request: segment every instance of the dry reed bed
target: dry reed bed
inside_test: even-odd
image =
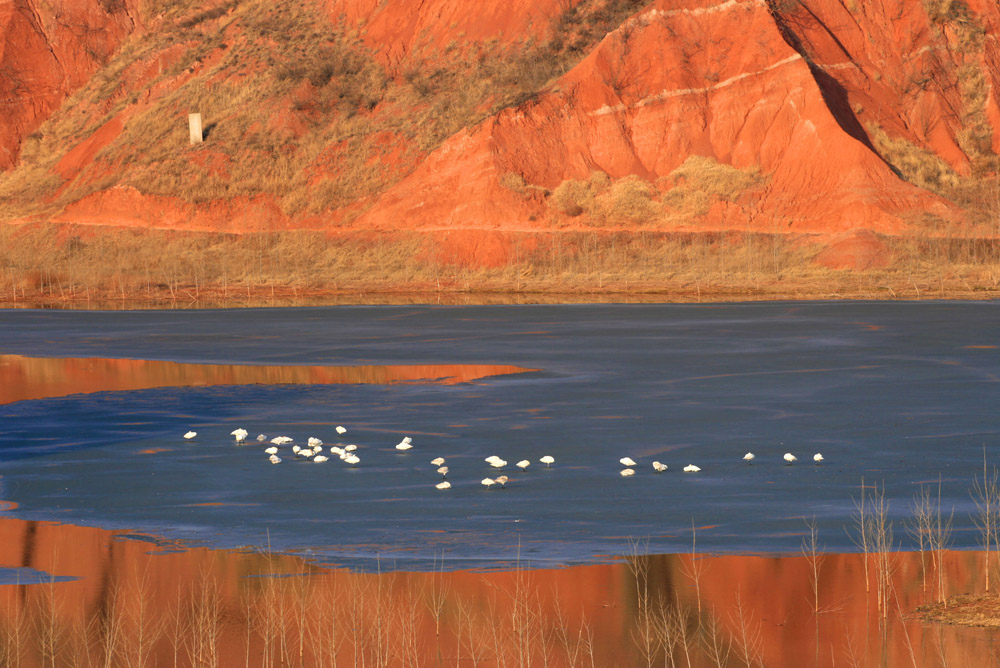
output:
[[[496,267],[473,268],[439,257],[433,236],[414,233],[333,235],[309,231],[234,235],[123,229],[110,231],[74,226],[0,226],[0,303],[51,303],[75,305],[112,301],[139,304],[240,304],[272,298],[291,299],[354,293],[420,293],[428,300],[445,293],[576,294],[660,295],[660,299],[779,298],[853,298],[996,297],[1000,290],[1000,250],[995,239],[964,239],[945,235],[916,238],[885,238],[890,260],[887,268],[833,272],[812,261],[822,248],[799,236],[730,233],[676,234],[657,232],[561,232],[501,235],[507,261]]]

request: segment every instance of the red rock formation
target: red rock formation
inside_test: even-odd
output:
[[[0,5],[0,118],[0,169],[8,169],[16,163],[23,139],[36,130],[61,103],[113,55],[123,39],[136,28],[136,9],[134,0],[58,0],[42,4],[34,0],[16,0]]]
[[[948,208],[934,197],[900,180],[868,144],[862,132],[844,126],[805,58],[788,44],[766,4],[758,0],[691,3],[681,9],[662,1],[609,34],[597,49],[532,103],[504,111],[470,131],[460,133],[431,155],[413,174],[384,195],[359,224],[379,227],[404,221],[416,228],[516,228],[543,214],[537,206],[500,185],[501,176],[512,171],[529,183],[552,189],[567,178],[583,178],[599,169],[616,179],[633,173],[649,180],[667,176],[690,155],[708,156],[739,168],[759,165],[770,178],[769,186],[731,206],[716,206],[702,228],[830,233],[863,227],[886,233],[901,232],[906,212],[930,210],[944,215]]]
[[[565,9],[577,4],[581,0],[510,0],[506,2],[484,2],[470,3],[439,0],[417,3],[398,2],[388,3],[375,0],[326,0],[327,11],[335,22],[345,18],[349,25],[363,24],[363,37],[385,63],[391,65],[399,64],[418,50],[428,56],[435,50],[442,50],[454,41],[466,43],[496,39],[503,42],[521,41],[529,37],[541,38],[550,20]]]
[[[1000,114],[997,110],[1000,99],[1000,44],[995,37],[1000,26],[1000,8],[994,2],[959,2],[937,3],[943,10],[931,17],[926,8],[935,4],[892,0],[877,0],[869,2],[848,3],[812,1],[788,4],[791,10],[777,18],[789,39],[809,59],[835,113],[850,132],[864,133],[857,120],[876,123],[895,135],[934,152],[960,171],[967,171],[972,139],[962,137],[968,126],[968,94],[962,89],[970,75],[982,75],[988,89],[986,107],[994,133],[987,147],[1000,152]]]
[[[377,104],[361,142],[351,133],[316,144],[317,88],[306,79],[263,103],[267,112],[246,131],[278,137],[282,153],[312,141],[296,202],[310,201],[310,193],[342,186],[336,180],[359,163],[340,159],[345,151],[368,151],[362,163],[380,175],[355,200],[316,207],[290,206],[281,186],[212,191],[245,193],[236,198],[194,203],[189,194],[202,173],[224,183],[249,149],[237,144],[184,148],[187,162],[202,171],[178,175],[176,193],[158,185],[155,195],[137,190],[135,173],[156,173],[157,164],[129,165],[127,150],[118,150],[115,164],[99,158],[101,150],[128,135],[130,124],[193,81],[199,85],[238,81],[270,61],[226,65],[229,47],[246,39],[240,19],[224,20],[233,7],[215,6],[189,31],[178,18],[152,21],[176,39],[122,70],[118,114],[105,121],[106,109],[77,113],[97,129],[66,149],[52,170],[65,180],[53,222],[230,232],[334,227],[351,234],[413,229],[427,233],[429,257],[476,266],[499,265],[518,255],[515,243],[534,243],[533,234],[577,229],[581,219],[565,216],[548,205],[547,191],[600,170],[614,178],[640,177],[662,193],[673,184],[669,174],[693,155],[741,169],[759,169],[763,182],[680,223],[647,220],[647,229],[816,234],[828,240],[862,228],[878,235],[907,233],[920,215],[960,218],[957,208],[901,178],[873,146],[869,125],[938,155],[960,173],[984,172],[1000,147],[1000,8],[986,0],[941,4],[885,0],[851,3],[821,0],[780,3],[761,0],[657,0],[614,29],[569,72],[546,85],[532,100],[459,131],[432,152],[385,119],[408,112],[395,99]],[[302,16],[354,30],[391,78],[402,80],[408,67],[427,68],[450,46],[490,42],[517,49],[525,38],[547,39],[561,14],[579,2],[558,0],[470,3],[442,0],[388,4],[374,0],[316,0]],[[44,16],[25,0],[0,9],[0,65],[21,74],[1,81],[37,82],[6,92],[20,100],[10,122],[0,128],[0,165],[11,165],[20,141],[74,87],[84,81],[135,26],[135,12],[117,0],[97,0]],[[72,36],[62,12],[74,12],[72,25],[107,25],[99,42],[91,30]],[[193,58],[198,39],[215,30],[226,39]],[[192,64],[162,77],[186,57]]]

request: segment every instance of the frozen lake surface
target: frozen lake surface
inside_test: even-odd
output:
[[[826,551],[856,550],[847,531],[861,481],[883,484],[903,547],[911,545],[902,524],[922,483],[940,487],[945,511],[955,508],[955,547],[976,547],[969,487],[981,471],[984,444],[991,464],[997,463],[1000,304],[980,302],[419,307],[403,306],[140,312],[0,311],[0,354],[47,358],[122,358],[216,365],[425,367],[446,373],[455,365],[509,365],[531,370],[454,383],[396,382],[274,383],[158,387],[22,400],[0,405],[0,498],[18,505],[0,515],[116,528],[216,547],[263,546],[366,569],[426,569],[442,557],[450,568],[502,568],[518,557],[534,566],[586,563],[623,555],[634,540],[650,553],[688,551],[695,524],[699,551],[746,553],[798,552],[806,518],[815,518]],[[357,444],[362,465],[353,470],[334,458],[323,465],[294,460],[286,445],[282,465],[269,465],[262,445],[235,446],[229,432],[238,427],[269,435]],[[494,453],[507,460],[508,488],[485,490],[479,479],[497,474],[482,459]],[[446,457],[453,489],[441,492],[431,458]],[[638,461],[634,478],[619,476],[623,455]],[[27,383],[9,367],[0,366],[0,383]],[[406,434],[416,446],[405,455],[392,448]],[[523,474],[512,466],[523,457],[534,462]],[[670,465],[667,473],[653,474],[653,459]],[[536,460],[547,453],[557,461],[547,470]],[[797,454],[800,463],[784,466],[784,452]],[[703,468],[697,475],[680,472],[687,463]],[[758,455],[752,467],[741,460],[747,450]],[[826,456],[823,466],[811,464],[815,451]],[[333,428],[342,424],[350,430],[339,440]],[[199,434],[192,442],[181,437],[190,428]]]

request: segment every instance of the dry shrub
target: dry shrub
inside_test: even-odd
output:
[[[661,207],[654,199],[657,193],[653,186],[648,182],[634,175],[629,175],[611,184],[607,191],[599,196],[597,202],[599,213],[606,222],[614,224],[641,224],[654,221],[661,215]]]
[[[720,163],[709,157],[692,155],[681,165],[673,171],[667,181],[674,184],[663,196],[663,204],[677,214],[687,217],[706,215],[712,204],[718,201],[734,202],[745,192],[762,184],[765,178],[757,167],[740,170],[730,165]]]
[[[919,147],[905,139],[889,137],[881,127],[870,123],[867,127],[871,139],[877,151],[897,172],[901,177],[913,184],[941,195],[944,195],[959,184],[959,177],[947,163],[934,153]]]
[[[592,205],[593,197],[589,182],[578,180],[570,179],[563,182],[553,190],[549,201],[550,205],[560,212],[571,217],[579,216]]]

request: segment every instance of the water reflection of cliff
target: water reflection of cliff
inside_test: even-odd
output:
[[[810,563],[805,558],[656,556],[616,564],[538,571],[361,574],[318,569],[292,556],[173,548],[90,528],[8,519],[0,520],[0,566],[29,568],[79,579],[55,584],[0,585],[0,665],[310,666],[682,666],[745,665],[781,667],[991,665],[990,631],[928,626],[906,616],[915,606],[935,595],[923,589],[920,554],[898,554],[892,578],[894,593],[887,625],[881,627],[873,593],[866,594],[863,558],[859,555],[826,555],[819,568],[819,615],[815,614]],[[982,557],[978,552],[951,552],[943,562],[950,593],[979,589]],[[671,645],[675,664],[664,658],[663,645]],[[696,588],[692,565],[701,565]],[[268,574],[300,574],[293,577],[257,577]],[[728,651],[728,662],[720,662],[719,650]]]
[[[452,383],[469,382],[489,376],[519,373],[532,370],[509,365],[471,364],[447,364],[370,366],[284,366],[200,364],[147,360],[92,358],[38,358],[15,355],[0,355],[0,403],[102,391],[122,391],[174,386],[238,385],[249,384],[331,384]]]

